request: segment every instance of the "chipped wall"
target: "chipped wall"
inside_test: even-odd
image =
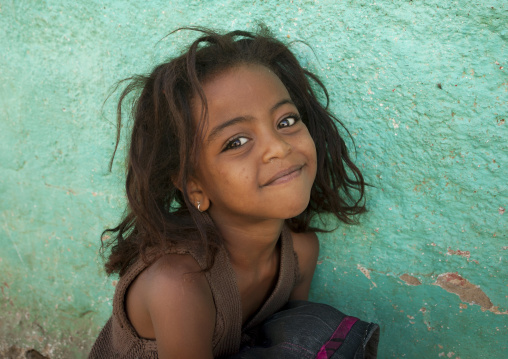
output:
[[[0,290],[0,351],[34,348],[53,358],[83,357],[110,313],[115,278],[105,278],[98,253],[100,231],[118,221],[123,209],[121,158],[116,159],[113,173],[106,171],[114,140],[114,103],[101,107],[110,86],[117,80],[149,69],[190,39],[184,32],[157,42],[169,31],[181,25],[217,26],[226,29],[251,29],[256,20],[265,21],[281,38],[305,40],[312,45],[319,60],[301,43],[293,46],[300,59],[323,78],[331,94],[333,111],[346,123],[355,140],[358,163],[372,186],[367,192],[369,210],[358,227],[341,225],[335,232],[320,235],[321,253],[311,299],[335,305],[343,311],[381,324],[380,358],[501,358],[508,349],[507,197],[508,35],[508,8],[504,1],[308,1],[150,1],[149,6],[137,1],[86,1],[86,6],[60,0],[34,1],[0,1]]]

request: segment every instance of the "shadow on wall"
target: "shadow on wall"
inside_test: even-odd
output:
[[[47,356],[43,355],[35,349],[25,349],[14,346],[12,346],[3,352],[0,352],[0,358],[5,359],[51,359]]]

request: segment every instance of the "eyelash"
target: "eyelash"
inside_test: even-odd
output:
[[[293,126],[298,123],[301,119],[301,118],[298,114],[294,113],[295,114],[290,114],[282,119],[278,124],[277,126],[280,130],[280,128],[285,128]],[[243,146],[246,142],[242,143],[241,143],[241,139],[245,139],[247,137],[243,136],[239,136],[233,138],[227,142],[222,151],[222,152],[233,149]],[[288,120],[289,119],[294,119],[294,123],[287,126],[285,126],[281,127],[280,124],[284,121]],[[240,143],[239,145],[232,145],[237,142],[238,140]]]
[[[292,114],[290,114],[282,119],[279,123],[278,126],[278,128],[282,128],[289,127],[293,126],[301,120],[301,118],[298,114],[294,113]],[[288,126],[280,127],[280,124],[284,121],[291,118],[295,119],[293,124]]]
[[[233,149],[243,146],[242,142],[238,145],[234,146],[233,144],[236,142],[246,138],[245,136],[240,136],[236,137],[227,142],[222,152]]]

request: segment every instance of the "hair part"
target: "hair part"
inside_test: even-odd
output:
[[[109,274],[119,272],[121,276],[130,264],[140,255],[146,261],[148,250],[153,248],[158,253],[195,239],[207,252],[208,269],[212,266],[217,248],[221,245],[221,237],[208,214],[199,212],[191,203],[185,187],[194,170],[207,121],[207,104],[202,85],[227,69],[244,64],[258,64],[266,67],[276,74],[287,89],[316,145],[318,169],[307,208],[299,215],[286,221],[290,228],[295,232],[323,231],[310,225],[312,218],[317,214],[331,213],[343,223],[355,223],[357,214],[365,212],[364,197],[365,182],[360,171],[351,161],[346,144],[336,127],[342,127],[349,134],[341,122],[328,111],[329,95],[324,85],[315,74],[303,68],[287,46],[272,36],[266,28],[262,27],[257,33],[235,31],[223,34],[204,28],[183,28],[199,32],[203,35],[195,40],[183,54],[154,68],[149,75],[132,77],[121,94],[117,109],[117,135],[115,152],[119,142],[122,119],[122,107],[127,97],[136,91],[141,92],[132,106],[133,124],[127,161],[126,190],[128,205],[125,217],[117,227],[104,230],[102,237],[102,252],[111,247],[111,252],[105,266]],[[197,124],[192,115],[192,104],[197,95],[202,102],[202,115]],[[314,88],[320,91],[326,100],[324,107],[319,101]]]

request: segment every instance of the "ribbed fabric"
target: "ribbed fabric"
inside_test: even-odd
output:
[[[230,355],[237,353],[242,343],[242,331],[246,331],[258,325],[271,315],[279,310],[288,302],[290,294],[296,282],[298,274],[297,260],[294,253],[291,235],[288,229],[284,227],[281,236],[281,256],[278,280],[273,292],[255,315],[242,327],[242,311],[240,297],[235,273],[231,265],[226,249],[221,247],[217,253],[213,267],[205,275],[211,288],[216,310],[216,322],[212,341],[214,357]],[[128,319],[124,305],[127,289],[134,280],[148,265],[139,258],[125,273],[120,279],[116,287],[113,303],[113,314],[100,333],[89,355],[89,359],[102,358],[158,358],[156,342],[139,337]],[[167,253],[190,254],[197,261],[201,268],[206,268],[206,257],[201,245],[197,245],[187,249],[175,248]]]

